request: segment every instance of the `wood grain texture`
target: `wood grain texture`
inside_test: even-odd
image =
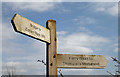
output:
[[[60,68],[97,68],[95,69],[100,68],[98,69],[102,68],[105,68],[108,62],[104,56],[102,55],[80,55],[66,54],[57,54],[57,67]]]
[[[52,75],[57,76],[57,52],[56,48],[57,50],[57,45],[56,32],[56,21],[52,20],[48,20],[46,24],[46,26],[50,31],[50,43],[51,41],[50,45],[48,42],[47,45],[47,68],[46,73],[47,71],[47,76],[54,76]]]
[[[49,30],[45,28],[40,25],[33,22],[17,14],[15,14],[11,21],[13,25],[15,31],[21,33],[25,35],[28,35],[29,36],[37,39],[45,42],[50,43],[50,31]]]

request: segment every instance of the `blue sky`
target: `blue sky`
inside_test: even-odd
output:
[[[57,45],[57,52],[63,54],[74,54],[99,55],[103,55],[107,58],[108,62],[107,68],[103,69],[62,69],[63,76],[64,75],[108,75],[107,70],[108,70],[114,74],[117,68],[114,68],[115,63],[109,58],[112,57],[118,57],[118,15],[117,17],[118,11],[118,3],[116,2],[3,2],[2,5],[2,54],[3,70],[3,74],[6,74],[6,67],[7,65],[10,70],[12,65],[16,70],[16,74],[25,75],[44,75],[46,67],[42,64],[37,62],[38,59],[45,60],[46,54],[46,48],[45,43],[29,37],[15,32],[12,27],[11,20],[14,14],[17,13],[26,18],[45,27],[46,27],[46,21],[50,19],[56,20],[57,24],[57,40],[58,38]]]

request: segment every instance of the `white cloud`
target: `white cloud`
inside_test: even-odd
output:
[[[34,62],[34,63],[33,62],[14,62],[14,61],[11,61],[11,62],[6,62],[6,63],[3,63],[4,65],[3,65],[3,73],[4,75],[7,75],[7,71],[6,70],[8,69],[9,71],[14,70],[16,73],[15,73],[16,75],[45,75],[44,71],[45,72],[45,68],[44,65],[42,65],[42,63],[37,63],[37,62]],[[39,73],[38,71],[40,71]],[[6,67],[6,66],[8,66]],[[13,69],[13,68],[15,68]],[[15,70],[14,69],[15,69]]]
[[[57,13],[70,12],[69,10],[64,7],[63,6],[61,3],[62,2],[14,2],[10,3],[5,3],[7,4],[3,6],[7,6],[3,8],[5,9],[4,10],[5,12],[7,8],[8,9],[9,6],[10,8],[11,6],[12,10],[17,11],[29,11],[42,12],[49,11],[50,12]]]
[[[120,48],[117,47],[113,50],[116,52],[120,52]]]
[[[114,45],[114,46],[118,46],[118,43],[117,43],[115,44]]]
[[[29,41],[25,41],[29,44],[25,44],[12,41],[11,42],[9,41],[3,43],[3,51],[2,49],[3,53],[3,57],[4,56],[3,60],[8,61],[30,61],[28,62],[32,61],[36,62],[38,59],[43,60],[45,60],[46,51],[46,47],[44,42],[43,44],[42,42],[35,40],[37,39],[33,40],[34,39],[30,40],[27,38],[28,40]],[[21,39],[19,40],[23,40],[25,39]]]
[[[96,6],[97,7],[95,7],[97,12],[103,12],[113,16],[118,16],[118,3],[107,3],[109,4],[105,3],[101,4],[103,3],[97,3]]]
[[[84,27],[80,27],[79,26],[80,30],[88,31],[88,29]]]
[[[101,36],[94,35],[90,35],[85,33],[86,34],[82,33],[74,34],[76,33],[72,34],[68,34],[70,35],[64,34],[67,36],[61,35],[57,38],[59,38],[58,41],[58,47],[60,47],[60,49],[58,49],[58,51],[60,54],[62,50],[63,53],[61,54],[68,53],[72,53],[70,54],[75,53],[73,54],[77,53],[75,54],[84,53],[91,53],[94,51],[89,47],[94,46],[98,46],[102,44],[102,45],[109,42],[109,40],[108,39]],[[40,63],[36,63],[37,59],[39,59],[40,57],[40,59],[45,56],[43,52],[47,52],[45,50],[45,45],[42,43],[38,41],[31,41],[29,42],[33,45],[29,46],[29,48],[39,50],[39,54],[38,51],[34,51],[34,54],[29,55],[24,57],[22,56],[9,57],[9,60],[11,62],[7,62],[8,65],[11,66],[9,65],[14,65],[16,69],[17,74],[19,71],[19,74],[34,74],[38,75],[40,74],[44,75],[44,69],[45,71],[44,65]],[[19,60],[23,60],[27,62],[16,62],[14,60],[18,61]],[[15,48],[12,49],[17,50],[15,46],[17,45],[14,46],[14,44],[12,45],[10,45],[14,47]],[[27,48],[25,49],[21,48],[24,49],[20,51],[22,51],[25,50],[23,51],[27,50]],[[33,72],[29,71],[31,70],[36,70]],[[23,54],[28,54],[28,51],[25,53]],[[42,73],[37,72],[38,70]],[[84,74],[88,74],[86,73],[84,72]],[[7,61],[8,59],[8,58],[6,59]],[[4,72],[6,72],[5,69]],[[62,31],[65,32],[67,31]],[[37,68],[40,67],[42,68]],[[13,53],[12,55],[14,55]]]
[[[96,11],[101,11],[101,12],[106,10],[104,9],[106,8],[100,7],[102,8],[97,8]]]
[[[1,2],[118,2],[120,0],[4,0]]]
[[[1,18],[2,14],[1,16],[2,13],[0,13],[0,76],[2,76],[2,22]]]
[[[36,39],[33,41],[29,41],[32,43],[34,43],[28,46],[27,44],[19,43],[12,40],[17,40],[15,39],[20,40],[22,39],[18,37],[21,37],[21,35],[15,32],[13,28],[12,29],[12,25],[7,23],[3,23],[2,26],[2,31],[0,32],[2,32],[0,36],[2,37],[1,43],[2,43],[1,47],[2,51],[0,52],[2,52],[6,55],[9,54],[13,54],[11,55],[15,54],[13,55],[17,54],[15,55],[27,53],[29,51],[25,48],[28,48],[29,50],[29,46],[33,46],[31,47],[40,49],[41,47],[41,50],[39,50],[44,52],[45,48],[44,46],[46,45],[39,42],[39,43],[38,45],[38,41],[35,41]],[[27,38],[28,40],[29,37],[24,38],[26,39]]]
[[[65,31],[61,31],[56,33],[59,35],[64,35],[68,33]]]
[[[100,48],[96,48],[95,51],[102,51],[102,49]]]
[[[92,34],[93,32],[88,29],[85,27],[81,27],[83,26],[79,27],[79,30],[86,33]]]
[[[78,16],[77,18],[73,19],[75,23],[83,25],[86,24],[96,24],[97,23],[96,19],[90,17],[82,16]]]
[[[13,74],[12,73],[12,71],[14,75],[16,75],[16,71],[20,73],[22,72],[26,72],[25,69],[22,69],[16,70],[16,66],[17,67],[22,64],[19,62],[14,62],[10,61],[12,62],[3,63],[3,67],[2,65],[3,69],[3,75]]]
[[[43,52],[45,51],[46,46],[45,42],[41,42],[41,41],[35,39],[35,40],[31,42],[32,44],[32,46],[33,48]]]
[[[42,12],[54,9],[55,5],[55,3],[49,2],[22,2],[18,3],[14,2],[15,3],[9,3],[8,5],[10,8],[11,6],[13,10],[26,10],[24,11],[31,10],[39,12]]]
[[[0,50],[1,54],[0,57],[4,56],[2,54],[2,52],[4,48],[2,44],[5,42],[9,41],[7,40],[15,39],[17,37],[15,33],[14,33],[12,28],[10,27],[12,27],[11,24],[5,23],[1,23],[0,27],[1,31],[0,32],[0,38],[1,36],[0,41],[1,44],[0,45],[1,52]],[[11,50],[7,48],[7,47],[4,49],[6,49]],[[2,64],[0,64],[1,67],[2,67]],[[2,63],[2,59],[1,62],[0,63]],[[8,46],[8,43],[7,44]],[[2,71],[1,70],[1,72],[2,72]],[[1,68],[1,69],[2,69],[2,68]]]
[[[2,59],[1,57],[0,64],[0,76],[2,76]]]
[[[111,57],[112,56],[107,56],[109,55],[105,56],[105,57],[108,61],[108,62],[112,60]]]
[[[4,0],[1,2],[61,2],[63,0]]]
[[[12,69],[11,66],[15,67],[16,69],[17,74],[22,75],[36,75],[34,74],[39,75],[41,74],[42,75],[46,74],[43,72],[45,72],[44,65],[41,63],[37,63],[37,61],[38,59],[43,60],[44,60],[44,56],[45,56],[43,52],[47,52],[45,51],[46,47],[45,49],[45,44],[42,43],[38,41],[32,40],[34,39],[25,41],[30,43],[26,44],[27,43],[23,44],[20,40],[22,40],[20,39],[25,40],[25,38],[23,39],[18,37],[20,37],[19,34],[16,33],[11,27],[12,27],[11,24],[5,23],[3,23],[2,26],[3,33],[0,36],[4,38],[2,40],[3,43],[2,47],[3,55],[3,62],[6,61],[8,62],[2,64],[5,65],[9,65],[7,66],[11,68],[8,68],[11,70]],[[5,66],[2,67],[4,67],[3,70],[3,74],[8,74],[5,72],[7,72],[5,68],[4,70]],[[34,51],[33,50],[31,54],[30,48],[31,49],[35,50]],[[13,41],[15,40],[17,39],[17,41]],[[31,70],[35,70],[34,72]],[[26,62],[21,62],[24,61]]]
[[[120,50],[119,46],[118,45],[120,44],[117,43],[113,45],[114,49],[113,51],[115,52],[119,52]]]
[[[26,48],[28,48],[28,46],[23,44],[14,43],[14,41],[9,41],[11,40],[7,41],[9,40],[5,41],[3,41],[2,46],[3,57],[5,55],[9,55],[7,54],[11,55],[9,54],[14,55],[21,55],[25,53],[26,52],[27,52]]]
[[[109,14],[114,15],[112,16],[117,16],[118,14],[118,4],[115,5],[107,10]]]
[[[85,33],[73,33],[75,34],[71,34],[64,36],[59,36],[58,39],[58,50],[61,54],[61,52],[66,53],[74,53],[75,55],[75,53],[79,54],[84,53],[93,53],[93,49],[90,48],[95,47],[97,48],[98,46],[102,46],[110,42],[110,40],[104,37],[96,35],[92,35]]]
[[[92,72],[95,70],[91,69],[62,69],[63,76],[64,75],[90,75],[91,73]]]
[[[12,26],[11,24],[6,23],[2,23],[2,35],[0,35],[1,36],[3,41],[6,40],[14,39],[17,38],[17,34],[13,31]]]
[[[114,51],[117,52],[118,52],[118,48],[115,48]]]
[[[26,45],[22,43],[18,43],[14,42],[16,43],[10,42],[9,41],[9,45],[5,45],[7,44],[3,45],[3,49],[4,53],[3,51],[4,55],[2,55],[7,57],[4,57],[4,60],[11,61],[11,60],[14,61],[32,61],[36,62],[38,59],[43,60],[45,60],[46,50],[46,48],[45,43],[35,40],[37,39],[33,40],[34,39],[27,41],[30,42]],[[6,55],[12,55],[8,57]],[[12,56],[13,55],[15,56]]]

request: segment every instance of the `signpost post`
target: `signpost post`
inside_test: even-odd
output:
[[[57,76],[57,68],[105,68],[108,62],[105,58],[104,56],[100,55],[81,55],[65,54],[57,54],[57,45],[56,28],[56,21],[51,19],[47,21],[46,26],[46,28],[42,27],[42,26],[31,21],[17,14],[15,14],[11,21],[11,22],[13,26],[15,31],[31,37],[37,39],[41,41],[46,42],[46,49],[47,47],[46,52],[47,53],[46,56],[47,58],[46,59],[47,63],[46,61],[47,66],[46,67],[46,71],[47,77],[50,76]]]
[[[47,68],[46,66],[47,70],[46,69],[47,72],[48,77],[49,75],[54,76],[52,75],[57,76],[57,49],[56,51],[57,47],[57,43],[56,32],[56,21],[52,20],[48,20],[46,24],[47,29],[51,30],[50,31],[50,42],[52,43],[47,43],[47,50],[46,48],[47,52]]]

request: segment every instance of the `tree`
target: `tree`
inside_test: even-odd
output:
[[[115,73],[115,74],[110,73],[112,72],[107,71],[110,75],[114,77],[118,77],[120,74],[120,69],[119,71],[120,65],[120,61],[115,58],[117,57],[111,57],[112,60],[118,64],[114,66],[118,68],[117,72],[116,70]]]

